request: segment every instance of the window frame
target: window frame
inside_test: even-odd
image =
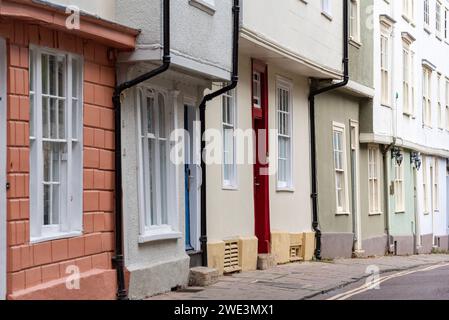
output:
[[[288,79],[278,76],[276,80],[276,118],[277,140],[277,155],[276,159],[277,163],[277,180],[276,178],[277,191],[293,191],[294,189],[293,167],[294,161],[294,146],[293,139],[294,135],[293,120],[293,83]],[[285,159],[287,162],[287,180],[283,182],[280,178],[280,150],[280,142],[281,138],[288,139],[289,151],[289,158]],[[288,93],[289,100],[288,102],[289,112],[286,112],[279,109],[280,105],[280,98],[279,91],[283,90]],[[284,113],[289,118],[287,123],[289,130],[289,135],[284,135],[280,133],[280,113]]]
[[[430,208],[429,204],[430,204],[429,200],[429,196],[428,192],[429,192],[428,188],[429,180],[428,172],[429,170],[427,162],[427,156],[423,155],[422,158],[422,169],[423,167],[422,173],[423,179],[422,177],[423,189],[423,212],[425,215],[430,214]]]
[[[426,29],[430,28],[430,4],[429,0],[424,0],[423,5],[424,5],[424,9],[423,14],[424,12],[424,26]]]
[[[146,194],[149,187],[147,179],[148,177],[148,171],[144,168],[148,168],[150,159],[143,145],[145,138],[148,143],[149,139],[154,139],[158,143],[160,133],[148,133],[146,138],[143,134],[142,103],[147,99],[156,97],[160,94],[164,97],[166,138],[167,146],[167,155],[169,156],[172,142],[170,138],[170,134],[175,126],[174,107],[174,100],[166,90],[155,86],[138,86],[136,89],[135,99],[136,103],[136,132],[138,144],[138,198],[140,227],[139,230],[139,243],[145,243],[153,241],[176,239],[180,239],[182,234],[178,229],[178,219],[179,215],[177,201],[179,192],[177,187],[176,174],[177,166],[170,161],[166,161],[168,165],[167,170],[166,189],[172,191],[172,193],[167,192],[166,197],[167,223],[157,225],[149,224],[151,214],[148,208],[148,199],[149,195]],[[157,221],[162,221],[163,218],[159,209],[162,206],[157,199]],[[156,157],[160,158],[160,148],[158,147],[156,151]],[[155,171],[157,174],[156,179],[160,178],[160,168]],[[156,181],[156,185],[160,188],[161,182]],[[160,190],[156,189],[156,195],[160,195]],[[158,167],[161,161],[154,161]]]
[[[238,127],[237,118],[238,120],[237,110],[238,112],[237,103],[237,89],[234,89],[222,95],[222,111],[221,122],[223,138],[223,146],[222,150],[223,154],[222,157],[223,161],[222,168],[222,183],[223,189],[227,189],[234,190],[238,188],[238,181],[237,158],[237,145],[236,147],[237,141],[235,136],[235,132]],[[225,155],[225,127],[232,127],[233,133],[232,138],[233,144],[232,149],[233,151],[232,162],[231,178],[226,180],[225,173],[226,158]],[[232,105],[232,119],[233,123],[225,123],[224,118],[223,120],[224,111],[223,111],[225,99],[229,99]]]
[[[349,14],[350,36],[350,40],[357,42],[355,43],[360,43],[361,41],[361,36],[360,29],[361,31],[360,18],[360,0],[350,0]],[[355,11],[354,9],[355,6]],[[352,15],[355,14],[354,16]]]
[[[334,185],[336,200],[335,204],[336,206],[336,215],[350,215],[349,198],[348,164],[347,163],[348,156],[347,154],[348,150],[346,136],[346,127],[343,123],[333,122],[332,125],[332,145],[333,151],[332,153],[334,165]],[[343,184],[344,189],[342,189],[344,193],[342,200],[343,202],[341,207],[339,204],[339,199],[338,176],[339,171],[341,173],[344,180],[342,186]],[[337,150],[335,144],[335,132],[341,133],[341,142],[343,150]],[[336,152],[342,152],[342,157],[341,161],[343,162],[341,165],[342,169],[337,168],[336,157]]]
[[[395,208],[395,212],[398,213],[405,213],[406,208],[405,207],[405,164],[403,163],[402,162],[400,166],[397,162],[393,157],[392,161],[394,162],[394,170],[395,174],[394,183],[394,192]],[[398,195],[398,190],[400,190],[400,198]]]
[[[368,178],[369,212],[370,215],[377,215],[382,214],[382,206],[381,181],[381,156],[380,149],[378,145],[368,145]],[[371,176],[371,166],[375,170],[375,175]],[[373,155],[374,159],[371,158]],[[374,195],[377,194],[377,197]],[[375,201],[373,204],[373,200]]]
[[[433,191],[433,200],[432,198],[433,204],[433,211],[435,212],[439,212],[440,210],[440,192],[439,173],[440,169],[439,160],[437,157],[434,157],[433,166],[433,175],[434,173],[433,182],[433,187],[432,185]]]
[[[29,74],[30,116],[30,179],[29,183],[30,195],[30,208],[38,208],[30,211],[30,243],[37,243],[58,239],[73,237],[81,235],[83,231],[83,136],[83,85],[84,77],[83,72],[84,60],[82,56],[60,50],[30,44],[29,63],[30,70]],[[56,144],[61,143],[66,144],[66,153],[61,153],[61,161],[65,162],[63,172],[59,172],[59,176],[65,175],[65,182],[59,186],[59,219],[57,224],[49,225],[44,225],[44,152],[43,148],[44,142]],[[59,100],[64,99],[65,139],[57,139],[43,138],[42,129],[43,96],[48,96],[49,100],[54,98]],[[64,67],[65,97],[43,94],[42,75],[42,55],[54,56],[65,59]],[[72,83],[75,75],[78,82],[77,87]],[[78,70],[74,70],[76,61]],[[73,119],[74,111],[77,119]],[[75,87],[77,92],[74,97]],[[76,100],[77,106],[73,107]],[[72,127],[76,123],[76,128]]]
[[[380,73],[381,77],[380,78],[381,84],[380,99],[381,105],[389,107],[393,106],[392,105],[392,78],[391,80],[392,72],[391,68],[392,50],[392,36],[391,34],[393,25],[392,24],[388,17],[381,17],[380,24]],[[386,48],[383,48],[385,44]]]
[[[332,1],[330,0],[321,0],[321,10],[324,15],[329,18],[332,18]]]
[[[423,69],[423,101],[422,105],[423,109],[423,125],[432,128],[432,78],[433,70],[424,64]]]

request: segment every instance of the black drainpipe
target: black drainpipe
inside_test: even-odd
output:
[[[202,100],[199,106],[200,111],[201,131],[201,167],[202,175],[201,198],[201,234],[200,238],[202,255],[202,265],[207,267],[207,213],[206,215],[207,205],[206,199],[207,191],[206,181],[207,177],[206,172],[207,168],[203,154],[206,147],[206,141],[204,141],[203,137],[206,130],[206,103],[223,94],[236,88],[239,79],[238,74],[238,64],[239,42],[240,14],[240,0],[234,0],[232,9],[233,13],[233,43],[232,64],[233,62],[232,70],[231,83],[228,85],[216,91],[206,95]]]
[[[309,95],[310,128],[311,136],[311,181],[312,195],[311,193],[312,203],[313,217],[312,225],[316,235],[316,245],[315,256],[317,260],[321,260],[321,236],[322,234],[319,226],[318,207],[317,173],[316,152],[316,134],[315,111],[315,97],[326,92],[328,92],[347,85],[349,81],[349,39],[348,0],[343,0],[343,39],[344,43],[343,47],[344,51],[343,57],[344,71],[343,81],[323,88],[312,90]]]
[[[113,100],[115,119],[115,184],[116,188],[115,203],[116,212],[115,217],[115,255],[112,259],[117,272],[117,296],[118,300],[128,300],[128,295],[125,287],[124,270],[123,238],[123,204],[122,175],[122,168],[121,153],[122,149],[121,136],[121,95],[124,91],[152,78],[168,70],[171,62],[170,49],[170,0],[163,0],[163,60],[163,64],[159,67],[132,80],[124,82],[115,88]]]

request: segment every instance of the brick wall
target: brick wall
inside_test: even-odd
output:
[[[0,35],[7,40],[8,83],[7,88],[8,99],[7,126],[7,179],[11,186],[7,194],[7,227],[8,239],[7,250],[8,294],[66,277],[66,266],[77,265],[83,273],[93,269],[112,269],[111,258],[114,248],[114,120],[112,97],[115,80],[114,63],[108,59],[108,48],[92,41],[83,39],[70,34],[40,26],[13,21],[3,20],[0,24]],[[34,44],[84,55],[84,212],[83,216],[84,236],[35,244],[30,244],[29,165],[29,82],[28,78],[29,58],[28,44]]]

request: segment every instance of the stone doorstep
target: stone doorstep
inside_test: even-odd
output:
[[[270,254],[259,254],[258,256],[257,265],[257,269],[260,270],[268,270],[273,268],[277,266],[276,260],[274,255]]]
[[[204,267],[196,267],[191,269],[190,268],[189,282],[189,286],[192,287],[205,287],[210,286],[217,283],[219,279],[219,273],[217,269],[210,268]]]

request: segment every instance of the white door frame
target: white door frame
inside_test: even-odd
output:
[[[184,97],[184,105],[188,107],[190,114],[188,118],[193,120],[193,124],[192,128],[189,128],[189,132],[192,136],[190,145],[191,149],[191,163],[190,168],[193,179],[192,179],[190,187],[191,188],[190,195],[190,236],[191,244],[195,252],[201,249],[200,235],[201,237],[201,188],[202,184],[201,159],[201,129],[199,121],[199,110],[196,106],[197,104],[195,99],[191,97]]]
[[[6,137],[7,133],[6,128],[6,118],[7,114],[6,110],[7,106],[6,87],[6,83],[7,79],[6,74],[6,44],[4,39],[0,38],[0,300],[6,299],[6,222]]]

